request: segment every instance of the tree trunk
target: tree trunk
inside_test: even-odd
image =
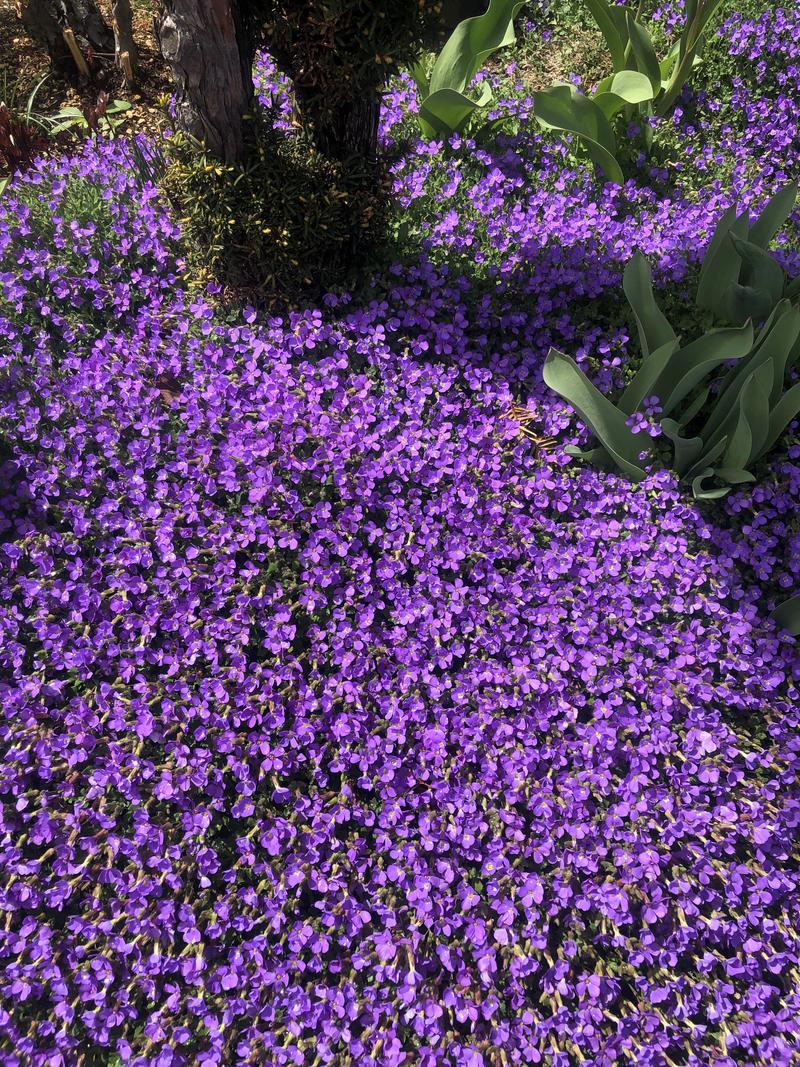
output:
[[[138,62],[138,50],[133,36],[131,0],[112,0],[111,8],[112,16],[112,25],[115,41],[115,54],[117,66],[122,70],[127,86],[133,83]]]
[[[77,45],[85,60],[91,59],[91,53],[110,55],[114,47],[113,35],[98,8],[95,0],[23,0],[21,11],[23,22],[29,34],[46,48],[54,66],[64,72],[75,73],[76,63],[64,36],[65,29],[74,33]]]
[[[156,29],[160,49],[172,72],[175,92],[176,119],[181,128],[205,143],[209,150],[227,163],[240,162],[245,154],[243,117],[250,109],[254,92],[252,73],[256,38],[238,0],[164,0]]]
[[[306,98],[301,87],[296,87],[297,105],[300,119],[311,135],[315,145],[321,153],[336,160],[357,159],[373,163],[377,159],[380,110],[380,96],[378,92],[369,93],[365,91],[355,100],[346,102],[334,109],[321,109],[319,105],[319,94],[316,90]]]

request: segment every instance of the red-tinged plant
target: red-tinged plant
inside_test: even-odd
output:
[[[44,133],[34,125],[15,118],[5,104],[0,104],[0,170],[12,174],[28,168],[36,156],[48,148],[48,140]]]

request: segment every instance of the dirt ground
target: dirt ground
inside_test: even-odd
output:
[[[46,51],[30,38],[17,13],[18,0],[0,0],[0,98],[5,86],[16,86],[17,96],[25,99],[43,75],[50,74],[36,95],[35,111],[49,116],[67,105],[94,103],[100,90],[107,90],[112,98],[125,100],[133,106],[125,113],[121,131],[139,131],[154,132],[159,128],[170,86],[156,44],[153,31],[153,5],[147,0],[134,2],[134,35],[141,56],[135,85],[129,88],[124,85],[122,77],[111,61],[94,62],[91,81],[82,85],[52,71]],[[110,23],[110,3],[106,0],[99,0],[99,6]]]

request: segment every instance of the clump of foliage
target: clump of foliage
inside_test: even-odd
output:
[[[534,94],[535,117],[543,127],[576,136],[598,169],[612,182],[623,184],[624,176],[618,158],[618,138],[623,129],[622,118],[626,129],[632,118],[638,117],[645,147],[649,149],[654,129],[649,121],[652,116],[663,117],[670,112],[699,59],[706,33],[722,0],[688,0],[681,33],[665,57],[659,60],[651,35],[632,9],[602,0],[585,0],[608,46],[614,71],[599,83],[593,93],[583,93],[571,82],[560,82]]]
[[[179,133],[170,140],[162,186],[179,215],[191,274],[201,283],[212,279],[226,287],[253,289],[270,298],[287,299],[355,283],[356,275],[369,261],[369,249],[376,247],[385,232],[386,191],[373,166],[331,159],[318,151],[302,136],[286,136],[258,120],[259,134],[245,165],[226,165],[208,153],[190,137]]]
[[[772,448],[789,423],[800,413],[800,383],[785,390],[787,376],[800,354],[800,313],[788,297],[798,290],[796,282],[787,287],[784,272],[765,248],[791,212],[798,189],[792,184],[775,195],[750,227],[747,213],[730,212],[721,220],[704,259],[696,303],[736,321],[746,309],[769,316],[757,332],[750,317],[741,324],[710,330],[684,346],[654,299],[649,264],[638,252],[626,266],[623,289],[636,318],[643,357],[642,365],[614,404],[591,383],[572,358],[552,348],[544,365],[544,381],[575,408],[600,442],[588,452],[571,451],[583,458],[614,464],[636,482],[646,477],[648,452],[642,450],[640,431],[648,425],[648,416],[658,416],[654,436],[664,435],[671,443],[670,465],[689,483],[698,500],[724,497],[733,485],[756,480],[750,468]],[[749,240],[732,233],[732,217]]]
[[[285,0],[257,0],[255,6],[265,22],[267,48],[294,84],[296,108],[300,119],[320,150],[333,157],[356,155],[366,146],[376,145],[380,90],[389,76],[413,64],[422,48],[436,41],[441,32],[441,0],[395,0],[378,6],[365,0],[328,0],[324,3],[309,2],[289,3]]]
[[[484,107],[492,100],[492,91],[487,81],[482,84],[476,98],[467,94],[467,90],[485,59],[498,48],[509,46],[515,42],[513,19],[522,6],[521,0],[491,0],[487,11],[480,16],[466,19],[459,24],[448,39],[429,74],[423,61],[416,63],[411,70],[419,95],[419,122],[423,136],[429,138],[446,137],[463,128],[478,108]]]

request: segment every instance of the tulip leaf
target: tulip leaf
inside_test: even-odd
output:
[[[712,371],[722,363],[743,358],[751,351],[753,340],[753,324],[747,323],[740,327],[730,327],[710,331],[677,352],[668,365],[664,374],[658,384],[658,394],[662,397],[663,414],[668,414]]]
[[[634,17],[631,13],[627,11],[626,25],[631,47],[638,69],[650,81],[651,91],[651,98],[659,93],[661,86],[661,72],[659,62],[654,49],[650,35],[647,31]]]
[[[645,355],[676,339],[674,331],[656,302],[653,294],[651,269],[646,257],[637,251],[627,264],[623,276],[623,288],[627,299],[635,315],[642,350]]]
[[[696,300],[699,307],[706,308],[719,315],[728,287],[738,281],[741,267],[741,261],[726,238],[731,231],[745,238],[748,231],[749,218],[746,212],[737,216],[735,207],[731,207],[723,216],[717,226],[703,260],[699,278]]]
[[[617,465],[634,481],[639,481],[646,476],[638,458],[643,446],[638,435],[632,433],[624,414],[594,386],[571,358],[555,349],[551,348],[545,361],[543,375],[545,383],[570,404],[596,436]]]
[[[488,10],[482,15],[464,20],[458,24],[443,47],[434,65],[430,78],[429,87],[432,94],[443,89],[459,92],[466,90],[485,59],[495,50],[512,44],[516,40],[512,21],[522,5],[521,0],[490,0]]]
[[[800,414],[800,384],[796,384],[786,392],[772,409],[770,413],[768,429],[760,450],[758,456],[764,455],[774,445],[790,423]]]
[[[624,175],[615,157],[616,146],[611,126],[600,108],[586,96],[578,92],[573,85],[556,84],[546,90],[533,92],[535,117],[543,127],[575,134],[579,137],[596,166],[603,171],[609,180],[618,184],[624,184]]]
[[[660,427],[665,436],[672,442],[674,455],[674,467],[679,476],[684,475],[689,468],[696,462],[702,452],[703,443],[701,438],[697,437],[689,438],[683,437],[680,433],[680,428],[675,420],[667,418],[661,420]]]
[[[748,240],[765,250],[792,212],[796,201],[798,188],[796,183],[792,182],[778,190],[768,202],[758,217],[750,228]]]
[[[677,339],[673,339],[655,350],[644,359],[640,367],[621,395],[617,405],[624,414],[630,415],[639,409],[644,400],[653,395],[657,395],[655,391],[656,384],[673,355],[678,349],[679,343]]]
[[[728,236],[742,262],[742,266],[739,277],[742,284],[755,288],[768,294],[772,306],[781,299],[785,282],[785,274],[781,266],[773,256],[762,248],[731,231]]]
[[[783,602],[774,609],[772,614],[778,626],[782,629],[787,630],[794,635],[800,634],[800,595],[795,595]]]
[[[624,10],[614,8],[604,0],[585,0],[586,5],[589,9],[603,36],[610,51],[614,70],[619,71],[625,67],[625,53],[626,35],[624,29]],[[622,22],[620,26],[619,11],[622,11]]]

